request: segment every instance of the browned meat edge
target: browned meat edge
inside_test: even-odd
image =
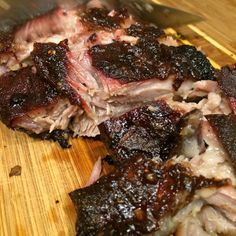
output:
[[[33,67],[27,67],[17,71],[7,73],[0,77],[0,118],[7,126],[14,127],[14,120],[24,115],[28,112],[48,105],[54,103],[58,100],[58,94],[56,90],[51,86],[39,77],[36,73]]]
[[[52,43],[34,43],[34,49],[31,54],[33,60],[36,67],[37,71],[43,79],[53,86],[58,92],[64,95],[69,98],[72,104],[80,104],[78,96],[74,90],[71,87],[66,80],[68,73],[69,68],[68,67],[68,61],[67,52],[69,51],[67,39],[58,44]]]
[[[158,41],[151,38],[139,39],[138,44],[132,45],[126,42],[122,42],[116,41],[112,43],[104,45],[96,45],[89,49],[89,53],[92,59],[92,65],[102,72],[106,76],[119,80],[124,83],[157,78],[163,80],[167,78],[172,74],[175,78],[173,86],[177,91],[183,81],[187,79],[199,80],[214,79],[214,70],[210,63],[204,55],[193,46],[183,45],[176,47],[159,44]]]
[[[105,8],[90,8],[82,14],[82,20],[88,27],[88,28],[92,30],[97,29],[102,29],[111,30],[119,28],[124,21],[129,16],[127,10],[125,9],[120,9],[116,10],[112,16],[108,14],[111,11]]]
[[[218,71],[217,76],[217,80],[221,88],[228,97],[232,97],[236,98],[236,63],[235,65],[231,67],[227,66],[222,67],[220,71]]]
[[[117,164],[125,160],[129,159],[138,154],[144,155],[150,158],[156,158],[163,161],[168,159],[168,155],[175,145],[178,138],[179,129],[177,125],[180,115],[178,112],[174,111],[163,101],[158,101],[132,110],[119,117],[115,117],[108,120],[99,125],[101,136],[111,153],[111,154],[115,154]]]
[[[227,116],[218,114],[216,115],[207,115],[206,117],[215,132],[217,137],[227,153],[236,171],[236,116],[232,114]]]
[[[197,189],[217,186],[218,187],[228,183],[223,180],[219,181],[212,179],[208,179],[201,176],[197,177],[192,175],[190,170],[187,169],[179,164],[173,164],[169,161],[164,164],[159,164],[148,158],[140,157],[136,157],[122,165],[112,173],[99,179],[96,183],[88,187],[74,191],[69,194],[76,207],[78,215],[76,227],[77,235],[143,235],[158,230],[160,223],[164,221],[166,217],[174,215],[178,209],[180,209],[189,202]]]

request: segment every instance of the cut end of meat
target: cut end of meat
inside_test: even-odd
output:
[[[73,31],[74,31],[77,26],[78,17],[75,10],[67,10],[63,8],[58,7],[58,8],[53,9],[47,13],[36,17],[17,27],[15,31],[15,40],[14,40],[16,44],[24,42],[34,42],[39,41],[43,38],[45,38],[49,37],[53,35],[68,34],[68,35]]]

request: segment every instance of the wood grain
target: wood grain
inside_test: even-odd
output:
[[[102,143],[99,141],[88,139],[73,139],[71,148],[63,151],[57,144],[46,141],[35,140],[22,133],[13,131],[0,124],[0,232],[0,236],[20,236],[49,235],[70,236],[76,234],[74,230],[76,215],[71,201],[68,196],[69,192],[84,186],[90,174],[94,163],[99,156],[104,156],[106,151]],[[195,25],[201,30],[228,49],[235,53],[236,51],[236,43],[235,45],[236,33],[232,28],[233,20],[235,25],[236,1],[212,1],[183,0],[179,1],[163,0],[167,4],[204,15],[209,20]],[[187,26],[185,26],[174,30],[178,33],[182,35],[182,38],[195,45],[201,47],[203,51],[219,65],[230,64],[235,62],[235,60],[210,42]],[[17,176],[9,177],[10,169],[19,164],[22,168],[21,176]],[[222,13],[224,12],[224,20],[222,20]],[[105,168],[104,173],[108,170]]]
[[[75,212],[67,193],[77,188],[85,185],[91,171],[93,164],[99,156],[104,156],[106,151],[101,142],[88,139],[74,139],[72,142],[72,149],[62,150],[57,144],[46,141],[35,140],[22,133],[13,131],[8,129],[4,126],[0,125],[1,132],[0,137],[0,171],[1,175],[0,184],[0,235],[74,235],[75,216]],[[17,176],[9,177],[10,169],[16,165],[20,165],[22,168],[21,176]]]
[[[236,21],[236,16],[235,12],[236,8],[236,0],[190,0],[192,1],[186,0],[177,0],[179,1],[171,0],[161,0],[162,3],[171,6],[184,10],[203,16],[205,20],[196,24],[197,28],[198,28],[207,35],[229,50],[236,54],[236,25],[235,27]]]

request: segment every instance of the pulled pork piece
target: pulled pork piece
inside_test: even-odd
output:
[[[220,86],[224,93],[228,98],[231,106],[235,114],[236,114],[236,64],[232,66],[226,66],[222,67],[220,71],[217,74],[217,80]]]
[[[26,60],[30,55],[30,53],[33,49],[33,44],[36,42],[51,42],[58,43],[66,38],[70,38],[75,35],[82,31],[83,27],[79,20],[78,14],[79,10],[77,9],[68,10],[60,8],[57,8],[45,14],[36,17],[30,20],[23,24],[16,27],[10,32],[1,32],[0,40],[0,44],[3,44],[5,46],[0,46],[0,61],[1,67],[4,67],[6,71],[11,70],[17,66],[20,67],[23,60]],[[0,74],[1,76],[1,69]]]
[[[178,137],[178,131],[177,124],[181,115],[174,111],[163,101],[158,101],[132,110],[119,117],[115,117],[108,120],[99,125],[101,136],[108,148],[116,157],[116,161],[120,163],[125,160],[129,159],[138,154],[144,155],[148,157],[164,161],[168,159],[168,155],[175,145]]]
[[[234,187],[230,186],[226,186],[218,189],[217,191],[208,191],[208,189],[197,192],[196,196],[194,201],[185,208],[180,211],[173,219],[177,225],[177,228],[175,234],[177,236],[187,236],[192,234],[201,236],[204,235],[223,235],[232,236],[236,234],[236,195],[236,191]],[[167,234],[160,234],[163,235],[169,235]]]
[[[81,7],[68,10],[59,8],[29,21],[20,26],[7,37],[3,35],[0,39],[0,43],[5,40],[6,46],[0,45],[0,81],[10,77],[20,78],[24,67],[35,69],[35,75],[27,75],[41,80],[37,89],[31,89],[41,97],[46,97],[45,101],[49,101],[40,112],[32,107],[27,109],[27,114],[17,117],[17,123],[8,126],[23,128],[31,133],[51,132],[58,129],[66,130],[70,129],[74,132],[74,136],[89,136],[93,137],[99,134],[98,125],[113,117],[117,117],[133,109],[157,100],[171,98],[182,93],[190,95],[191,99],[195,96],[193,88],[195,83],[205,81],[214,82],[214,70],[205,55],[191,46],[170,46],[170,40],[161,29],[147,23],[138,22],[123,9],[109,11],[105,9],[92,8],[85,10]],[[44,92],[39,90],[41,82],[58,94],[52,99]],[[205,99],[205,105],[208,100],[215,101],[214,105],[221,103],[221,97]],[[18,105],[11,107],[11,113],[17,113]],[[199,104],[190,104],[187,110],[191,110]],[[200,99],[206,96],[206,92],[198,95]],[[3,114],[4,104],[0,104],[0,110]],[[1,114],[1,119],[11,120],[11,117],[5,118]],[[173,109],[185,113],[185,109]],[[14,89],[15,95],[22,92]],[[0,85],[3,89],[7,89],[5,85]],[[185,86],[189,83],[193,86]],[[37,103],[34,108],[38,108]]]
[[[192,175],[191,170],[186,168],[180,164],[174,164],[168,160],[164,165],[154,161],[149,158],[141,157],[137,157],[125,163],[108,176],[103,177],[94,184],[86,188],[77,190],[71,193],[70,196],[74,203],[77,209],[78,216],[76,228],[77,230],[77,235],[100,235],[104,234],[111,235],[140,235],[150,233],[162,229],[170,217],[174,216],[176,212],[189,203],[192,199],[196,191],[201,189],[206,188],[210,191],[215,187],[220,187],[225,185],[228,181],[222,180],[208,179],[201,176],[197,177]]]
[[[231,115],[228,116],[224,115],[211,115],[203,116],[201,111],[195,110],[183,116],[179,122],[180,128],[180,137],[176,146],[170,155],[174,155],[173,159],[179,163],[187,161],[195,175],[201,175],[207,178],[211,178],[230,179],[233,185],[236,183],[235,168],[232,164],[232,157],[234,157],[234,152],[229,153],[223,144],[222,137],[225,137],[224,142],[228,139],[232,151],[235,147],[232,134],[233,133],[235,121],[230,120]],[[217,130],[225,130],[223,136]],[[224,122],[224,124],[220,125],[220,121]],[[231,124],[230,128],[225,128],[230,124]]]
[[[40,77],[36,72],[35,67],[27,67],[14,72],[9,72],[0,77],[0,94],[1,98],[0,105],[0,119],[9,127],[16,129],[23,130],[30,134],[39,134],[45,132],[52,131],[56,129],[66,130],[67,129],[71,119],[77,112],[78,108],[70,103],[68,99],[60,95],[56,90],[43,80]]]
[[[199,110],[194,110],[190,112],[181,117],[179,124],[178,124],[180,132],[179,135],[175,149],[171,152],[172,156],[175,154],[179,155],[183,155],[187,158],[190,159],[197,155],[198,155],[204,151],[205,151],[205,148],[203,140],[201,136],[201,122],[203,118],[203,113]]]
[[[229,158],[235,169],[236,169],[236,116],[232,114],[227,116],[222,114],[220,115],[211,115],[205,116],[212,127],[214,132],[215,132],[217,137],[225,150],[227,153]]]

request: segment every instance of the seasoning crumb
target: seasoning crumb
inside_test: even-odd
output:
[[[22,167],[19,165],[17,165],[12,168],[11,169],[9,175],[9,177],[16,176],[20,176],[21,174]]]
[[[55,203],[58,204],[59,202],[59,200],[56,200]]]

